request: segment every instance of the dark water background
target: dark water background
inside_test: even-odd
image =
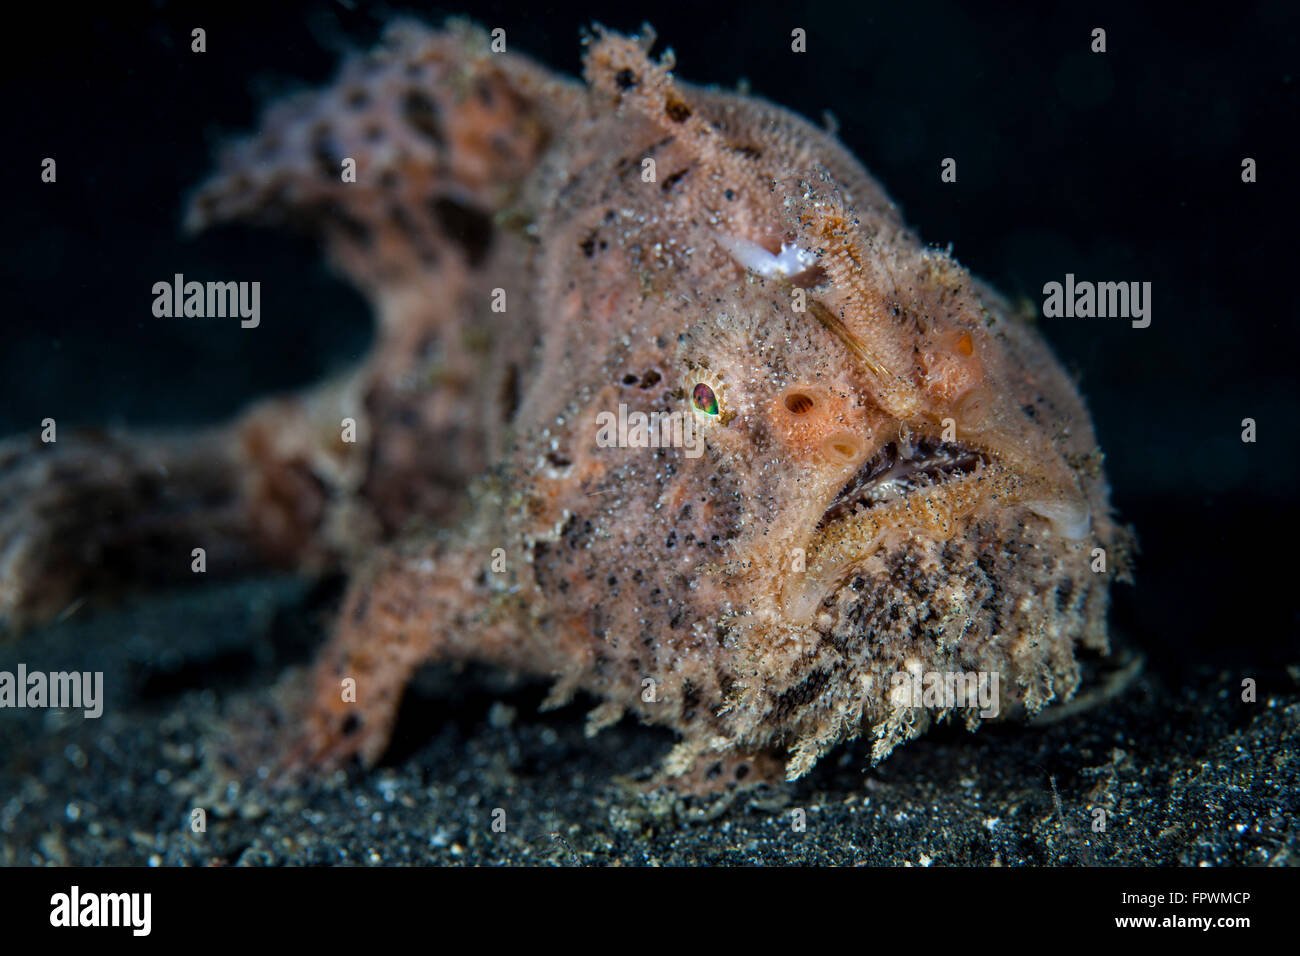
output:
[[[361,357],[370,338],[370,318],[360,297],[328,272],[308,240],[233,226],[192,240],[179,236],[186,193],[205,176],[219,141],[254,126],[261,104],[287,91],[327,81],[345,48],[370,46],[392,12],[411,12],[435,22],[451,12],[506,29],[510,47],[572,74],[579,69],[578,27],[593,20],[628,31],[650,20],[687,81],[728,85],[747,77],[754,92],[813,118],[832,110],[842,138],[886,188],[918,232],[1009,295],[1042,303],[1041,286],[1072,271],[1079,279],[1152,282],[1153,322],[1143,331],[1120,319],[1045,319],[1044,332],[1064,362],[1079,375],[1105,451],[1117,509],[1141,537],[1137,586],[1116,589],[1115,626],[1145,648],[1154,669],[1176,682],[1204,661],[1271,679],[1297,655],[1296,388],[1296,129],[1300,52],[1294,3],[1226,3],[1217,14],[1174,6],[992,4],[632,4],[475,4],[465,9],[396,4],[115,4],[78,12],[52,5],[13,22],[5,61],[9,142],[4,149],[6,250],[0,268],[6,294],[0,346],[0,434],[36,429],[46,415],[60,424],[179,425],[222,420],[259,395],[304,385]],[[228,319],[155,319],[150,286],[174,275],[262,280],[262,325],[254,334]],[[58,159],[58,185],[39,183],[40,160]],[[207,29],[208,53],[189,53],[189,30]],[[958,159],[958,183],[939,182],[940,159]],[[808,30],[808,54],[790,54],[790,30]],[[1106,28],[1108,53],[1090,54],[1090,32]],[[1258,443],[1241,443],[1241,419],[1258,421]],[[1241,183],[1241,160],[1257,159],[1258,183]]]

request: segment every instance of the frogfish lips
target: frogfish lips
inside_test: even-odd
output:
[[[830,524],[864,510],[899,499],[919,489],[933,488],[956,476],[970,475],[991,463],[991,454],[981,448],[925,437],[918,439],[887,443],[861,465],[832,501],[817,524],[819,532]]]
[[[1062,489],[987,446],[930,435],[908,435],[882,445],[852,473],[825,506],[808,539],[804,568],[787,576],[780,591],[782,608],[790,621],[808,621],[847,578],[867,567],[875,554],[915,538],[943,543],[961,532],[970,516],[995,502],[1000,508],[1016,503],[1048,520],[1057,534],[1077,540],[1090,531],[1090,514],[1087,504],[1071,489]]]

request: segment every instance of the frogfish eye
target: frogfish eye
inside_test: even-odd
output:
[[[719,415],[719,406],[716,395],[710,386],[704,383],[699,383],[694,386],[692,397],[695,408],[706,414],[714,416]]]

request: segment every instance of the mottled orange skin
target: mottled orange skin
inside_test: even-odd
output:
[[[380,321],[376,351],[355,375],[304,399],[256,408],[219,439],[245,488],[290,473],[318,490],[295,544],[279,544],[290,563],[339,564],[355,572],[335,634],[321,655],[281,762],[291,767],[330,766],[383,754],[405,683],[424,662],[473,659],[552,679],[554,704],[582,690],[603,701],[589,721],[592,732],[628,713],[681,734],[664,772],[689,790],[806,771],[834,743],[870,732],[877,759],[944,712],[900,706],[887,692],[898,669],[995,671],[1001,676],[1001,716],[1032,712],[1075,691],[1077,646],[1105,652],[1108,579],[1122,566],[1123,537],[1111,520],[1100,456],[1081,398],[1028,321],[944,254],[921,245],[879,188],[832,136],[761,100],[682,84],[644,52],[649,42],[598,31],[586,51],[586,86],[557,78],[515,56],[488,54],[483,37],[461,26],[440,34],[405,25],[372,60],[352,62],[331,90],[269,113],[260,136],[236,147],[193,205],[195,226],[230,217],[305,220],[324,234],[333,259],[373,300]],[[856,472],[893,448],[928,448],[949,441],[980,465],[822,520]],[[619,408],[685,413],[704,431],[705,449],[601,447],[597,416]],[[266,553],[258,534],[298,502],[248,490],[240,499],[254,552]],[[736,239],[773,254],[790,245],[816,256],[798,275],[746,269]],[[701,381],[719,397],[720,415],[702,414],[689,397]],[[332,419],[351,416],[361,424],[357,445],[339,444]],[[340,183],[334,165],[344,156],[357,158],[358,182]],[[1108,574],[1090,569],[1096,547],[1111,550]],[[249,435],[270,429],[253,455]]]

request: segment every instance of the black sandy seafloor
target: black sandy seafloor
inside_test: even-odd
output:
[[[1293,865],[1300,861],[1300,667],[1257,674],[1257,701],[1243,702],[1240,674],[1207,670],[1174,687],[1147,671],[1084,711],[1041,726],[940,727],[871,768],[865,740],[837,748],[800,782],[704,799],[644,791],[638,782],[672,744],[671,734],[626,720],[589,741],[583,733],[586,698],[558,711],[538,713],[546,688],[483,669],[429,668],[408,694],[393,745],[381,766],[369,772],[339,773],[280,795],[221,783],[209,758],[223,712],[262,697],[285,663],[302,661],[325,632],[338,589],[282,578],[199,588],[87,611],[0,649],[0,668],[103,670],[105,711],[99,720],[64,711],[7,711],[0,723],[0,864],[129,865],[665,865],[698,864],[979,865]],[[1116,673],[1098,673],[1090,686],[1118,685]],[[192,830],[193,809],[205,810],[206,831]]]

